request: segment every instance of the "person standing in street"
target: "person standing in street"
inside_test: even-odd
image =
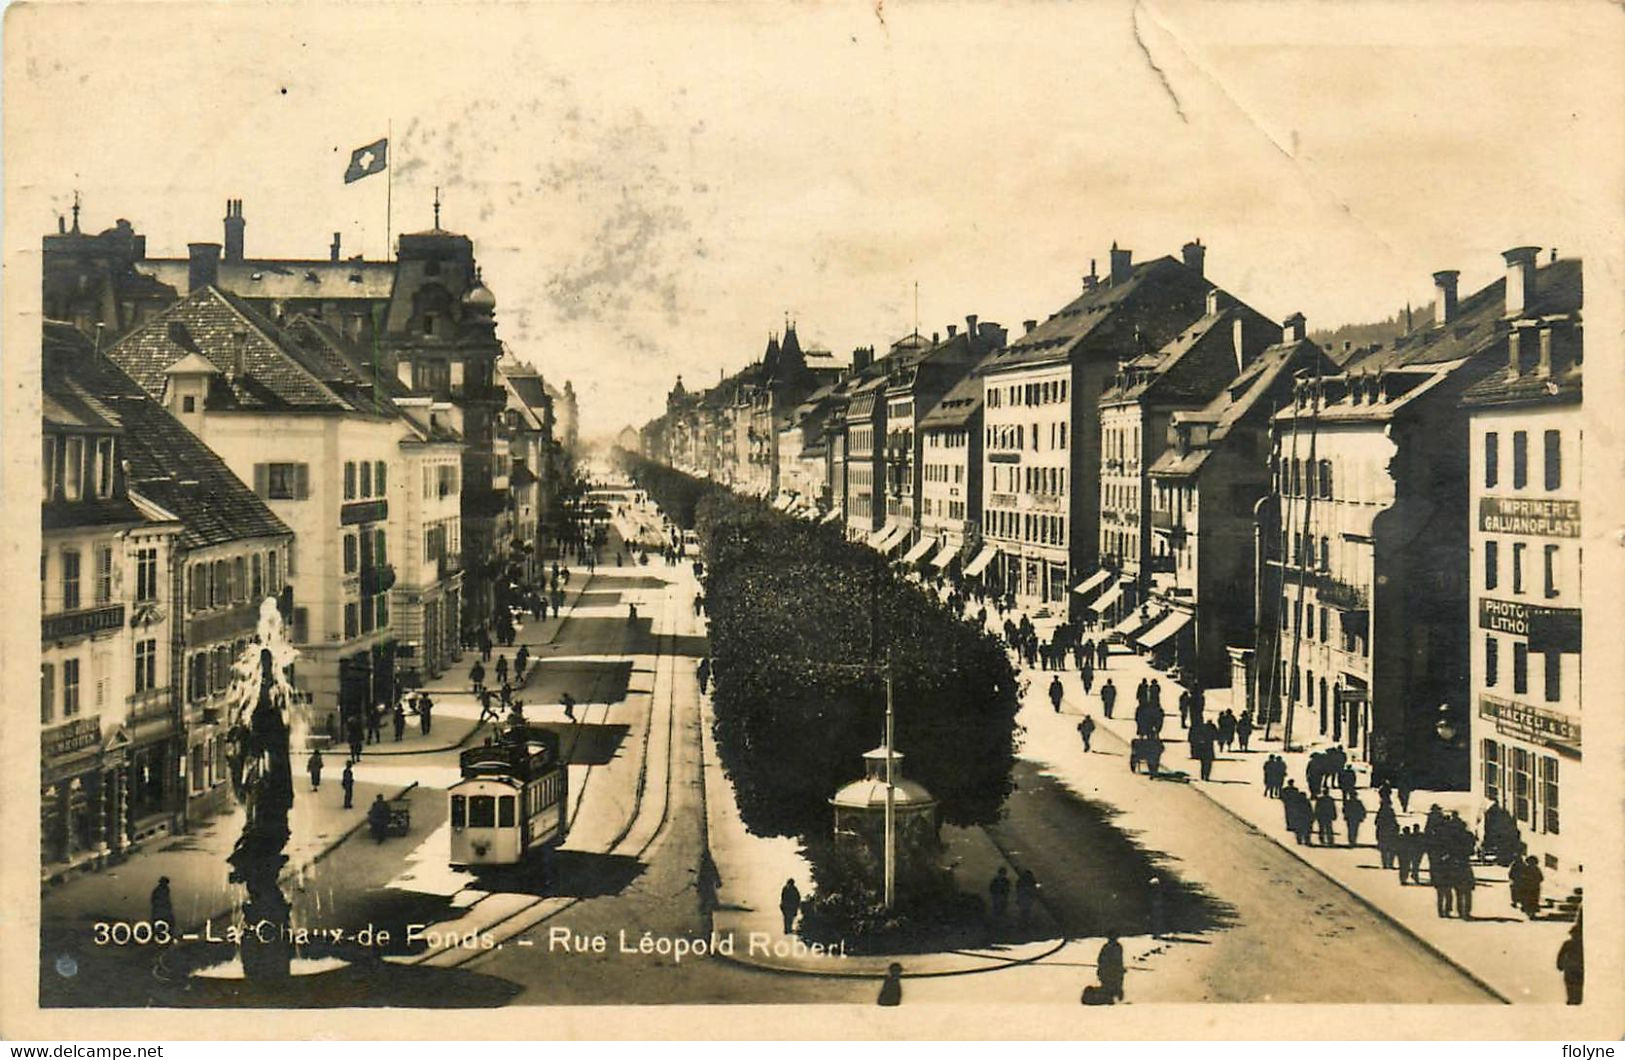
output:
[[[1374,823],[1376,844],[1383,869],[1390,869],[1398,859],[1398,846],[1397,839],[1399,830],[1397,820],[1390,796],[1382,794]]]
[[[1562,973],[1566,994],[1566,1004],[1571,1005],[1579,1005],[1583,1002],[1584,979],[1584,958],[1582,920],[1578,918],[1570,930],[1568,938],[1559,949],[1556,960],[1556,967]]]
[[[1181,728],[1188,728],[1189,711],[1192,697],[1188,688],[1182,690],[1178,698],[1178,703],[1179,717]]]
[[[478,644],[482,662],[489,662],[493,646],[491,638],[486,628],[482,626],[479,633]]]
[[[172,937],[174,933],[175,916],[169,877],[161,876],[151,892],[149,903],[150,921],[155,928],[162,923]]]
[[[323,760],[319,747],[312,750],[307,762],[307,770],[311,779],[312,791],[319,790],[321,775],[323,767]]]
[[[1061,704],[1064,694],[1063,687],[1059,676],[1053,677],[1048,689],[1048,695],[1055,713],[1061,713]]]
[[[1342,812],[1346,829],[1348,845],[1353,847],[1358,845],[1358,832],[1367,814],[1366,810],[1356,794],[1351,791],[1345,792],[1342,807]]]
[[[1207,781],[1211,779],[1212,766],[1215,756],[1214,742],[1216,734],[1212,725],[1206,722],[1201,722],[1191,728],[1188,738],[1191,756],[1198,761],[1200,780]]]
[[[1095,726],[1092,716],[1086,715],[1077,726],[1082,741],[1084,753],[1091,753],[1091,741]]]
[[[430,696],[425,692],[421,697],[419,703],[419,716],[421,735],[428,736],[432,731],[432,712],[434,704]]]
[[[343,809],[349,809],[353,807],[354,776],[352,763],[346,762],[341,777],[341,787],[343,791]]]
[[[496,682],[499,686],[507,681],[509,668],[506,656],[499,654],[496,661],[495,668],[495,676]]]
[[[1109,652],[1107,643],[1104,637],[1097,642],[1097,656],[1098,668],[1103,670],[1109,668]]]
[[[348,741],[350,752],[350,761],[359,761],[363,754],[364,740],[364,725],[360,717],[351,717],[348,728]]]
[[[1112,719],[1117,695],[1117,691],[1112,679],[1108,677],[1102,687],[1101,700],[1104,715],[1108,720]]]
[[[378,794],[368,810],[367,819],[372,836],[376,842],[381,844],[386,837],[390,818],[390,810],[382,794]]]
[[[889,965],[877,997],[877,1006],[894,1007],[900,1006],[902,998],[901,980],[904,967],[899,963],[893,962]]]
[[[1237,721],[1236,733],[1239,750],[1244,753],[1248,752],[1250,738],[1253,731],[1253,724],[1250,712],[1244,712]]]
[[[1086,663],[1080,667],[1080,679],[1086,696],[1091,692],[1094,679],[1094,668],[1092,663]]]
[[[1329,793],[1323,791],[1315,798],[1314,817],[1321,845],[1330,847],[1334,842],[1334,826],[1337,815],[1336,805]]]
[[[397,700],[392,712],[392,719],[394,738],[394,742],[402,742],[406,726],[406,716],[403,703]]]
[[[1115,932],[1109,932],[1097,956],[1097,976],[1108,1003],[1123,1000],[1124,994],[1125,962],[1122,947]]]
[[[382,721],[385,711],[385,704],[379,703],[370,707],[367,714],[366,744],[382,743]]]
[[[711,664],[709,656],[704,656],[697,665],[696,674],[700,695],[706,694],[711,673]]]
[[[1001,865],[989,885],[989,891],[994,919],[1001,921],[1005,918],[1007,912],[1011,889],[1011,882],[1008,876],[1008,869]]]
[[[469,677],[473,692],[477,696],[483,690],[486,673],[482,662],[476,660],[471,667]]]
[[[560,701],[567,719],[574,723],[577,719],[573,711],[577,701],[570,692],[567,690],[561,694]]]
[[[797,915],[800,909],[802,899],[798,887],[793,879],[788,879],[781,891],[780,901],[779,905],[783,921],[783,932],[788,935],[792,933]]]

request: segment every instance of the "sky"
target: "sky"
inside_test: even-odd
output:
[[[322,257],[335,230],[348,254],[385,255],[387,234],[431,227],[433,188],[441,187],[443,227],[470,235],[496,301],[500,337],[557,385],[574,381],[588,436],[646,422],[680,373],[690,389],[744,366],[790,318],[803,341],[846,358],[855,345],[885,345],[916,328],[928,335],[973,313],[1011,328],[1060,309],[1115,241],[1145,260],[1202,239],[1209,277],[1276,320],[1303,311],[1313,329],[1380,318],[1432,298],[1432,271],[1459,268],[1464,294],[1501,274],[1500,250],[1527,243],[1571,253],[1619,246],[1621,13],[1610,3],[997,3],[610,3],[595,4],[12,6],[5,19],[6,245],[37,274],[38,241],[80,191],[87,229],[129,218],[156,256],[184,256],[187,241],[219,240],[225,200],[243,199],[249,255]],[[390,134],[391,173],[343,185],[350,150]]]

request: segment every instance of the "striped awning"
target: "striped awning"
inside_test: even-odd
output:
[[[960,546],[950,539],[945,539],[940,550],[932,557],[931,564],[938,569],[946,568],[960,551]]]
[[[1109,632],[1132,640],[1136,634],[1151,627],[1163,617],[1164,612],[1156,611],[1142,611],[1138,609],[1131,609],[1130,613],[1123,618],[1118,624],[1111,628]]]
[[[877,549],[883,554],[890,554],[903,544],[907,540],[912,528],[909,524],[904,523],[899,525],[878,544]]]
[[[991,563],[993,559],[998,553],[998,549],[992,545],[984,545],[982,549],[965,569],[965,576],[976,577],[981,575]]]
[[[914,563],[924,558],[932,549],[936,547],[937,541],[934,537],[922,537],[904,555],[903,560],[907,563]]]
[[[1194,617],[1191,613],[1174,609],[1143,633],[1135,638],[1139,644],[1148,649],[1153,649],[1180,631]]]
[[[885,551],[882,547],[886,539],[893,535],[899,527],[896,521],[888,521],[879,529],[869,534],[867,542],[870,546],[881,551]]]
[[[839,508],[833,508],[820,519],[820,523],[827,524],[835,522],[842,518],[842,514]]]
[[[1113,572],[1106,569],[1100,569],[1073,588],[1073,592],[1081,594],[1088,594],[1099,588],[1112,579]]]
[[[1089,609],[1096,614],[1103,614],[1122,597],[1122,583],[1115,584],[1089,605]]]

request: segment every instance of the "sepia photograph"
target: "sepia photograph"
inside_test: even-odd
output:
[[[1625,41],[1617,3],[986,1],[959,3],[94,3],[16,3],[5,12],[4,570],[30,591],[5,620],[5,1036],[14,1039],[930,1038],[1619,1039],[1622,1027],[1620,541]]]

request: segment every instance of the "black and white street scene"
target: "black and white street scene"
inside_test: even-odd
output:
[[[1583,560],[1614,548],[1600,498],[1618,493],[1618,435],[1585,426],[1586,347],[1609,388],[1621,380],[1619,329],[1586,332],[1587,284],[1619,289],[1618,181],[1618,13],[1607,6],[1199,4],[1131,1],[1063,5],[336,5],[14,8],[6,31],[8,130],[8,292],[39,313],[7,313],[7,390],[38,395],[8,439],[7,507],[39,512],[39,729],[13,715],[6,736],[25,799],[38,772],[38,1005],[40,1009],[470,1010],[568,1005],[1053,1006],[1077,1020],[1169,1003],[1467,1006],[1455,1019],[1526,1005],[1561,1023],[1619,1010],[1618,892],[1617,716],[1584,661],[1617,667],[1618,601]],[[6,859],[32,901],[32,837],[14,836]],[[27,624],[5,672],[19,699],[31,680]],[[1301,1032],[1266,1013],[1247,1037]]]

